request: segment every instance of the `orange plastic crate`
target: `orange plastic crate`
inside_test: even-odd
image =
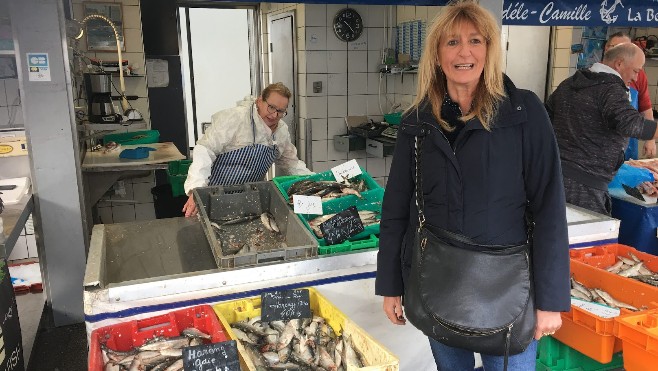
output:
[[[643,313],[634,313],[620,316],[615,319],[615,325],[614,334],[623,341],[624,363],[624,368],[628,371],[645,371],[656,370],[658,367],[658,310],[650,310]]]
[[[619,244],[609,244],[592,247],[579,249],[570,249],[570,258],[598,268],[605,269],[615,264],[617,260],[617,256],[622,256],[630,258],[629,252],[633,254],[643,261],[646,267],[654,272],[658,272],[658,257],[638,250],[630,246]]]
[[[102,371],[104,368],[100,344],[105,344],[108,348],[118,351],[127,351],[135,347],[141,346],[147,340],[157,336],[174,337],[179,336],[183,330],[189,327],[193,327],[212,336],[211,343],[227,341],[228,339],[224,329],[210,305],[204,305],[175,311],[162,315],[141,320],[135,320],[108,326],[94,330],[91,335],[91,342],[89,350],[88,366],[90,371]]]
[[[582,309],[572,306],[571,311],[567,313],[562,313],[563,325],[554,335],[555,338],[578,351],[603,364],[611,362],[613,354],[622,350],[622,342],[614,336],[614,318],[602,318]],[[618,300],[625,302],[638,308],[645,306],[652,307],[658,302],[658,288],[596,268],[571,258],[571,272],[574,278],[589,288],[601,288]],[[622,309],[621,314],[631,313],[630,311]]]

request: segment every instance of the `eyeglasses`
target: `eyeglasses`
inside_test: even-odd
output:
[[[267,105],[267,109],[270,114],[274,114],[275,113],[281,117],[285,117],[287,114],[287,109],[278,109],[274,106],[270,104],[265,100],[263,100]]]

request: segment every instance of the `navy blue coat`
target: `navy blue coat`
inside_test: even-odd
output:
[[[526,242],[526,204],[535,222],[534,239],[531,255],[534,278],[536,308],[548,311],[568,311],[570,307],[569,260],[565,201],[559,155],[553,130],[543,104],[533,92],[516,88],[505,76],[506,97],[500,104],[491,131],[486,131],[478,119],[469,120],[456,139],[454,153],[427,105],[405,116],[400,127],[383,203],[376,281],[376,295],[399,296],[404,294],[404,284],[411,266],[414,235],[418,220],[414,196],[414,138],[424,127],[426,136],[423,146],[422,175],[426,217],[429,224],[468,236],[481,244],[515,244]]]

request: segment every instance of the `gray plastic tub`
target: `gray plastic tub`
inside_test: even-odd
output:
[[[195,201],[199,210],[202,226],[210,245],[218,267],[223,268],[231,268],[250,265],[258,265],[317,256],[317,241],[293,212],[273,183],[268,181],[249,183],[233,186],[217,186],[196,188],[193,192]],[[279,229],[279,233],[269,231],[261,221],[260,215],[267,212],[272,215]],[[252,217],[236,223],[231,223],[246,216]],[[219,230],[211,225],[212,221],[221,226]]]

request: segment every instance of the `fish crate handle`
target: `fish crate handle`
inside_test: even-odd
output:
[[[242,185],[232,185],[217,187],[212,191],[212,195],[221,195],[227,193],[241,193],[255,189],[256,188],[252,189],[249,185],[245,184],[240,184]]]

